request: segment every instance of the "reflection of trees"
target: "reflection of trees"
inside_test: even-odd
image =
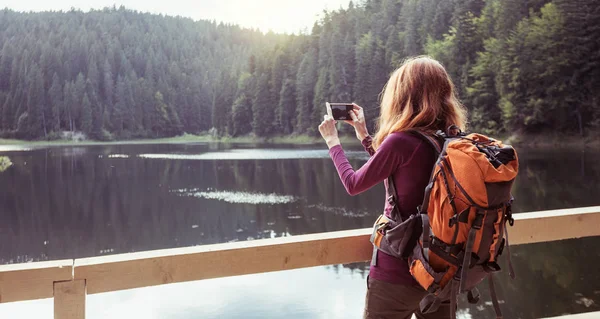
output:
[[[211,161],[157,160],[132,157],[128,159],[109,159],[107,154],[128,153],[126,146],[81,148],[54,148],[25,153],[15,157],[13,169],[6,171],[0,180],[0,186],[4,190],[0,196],[0,205],[4,210],[0,218],[0,258],[5,261],[26,255],[35,260],[83,257],[107,253],[116,253],[271,237],[366,227],[372,224],[372,217],[354,218],[316,209],[317,205],[355,210],[357,206],[368,206],[370,201],[376,202],[379,208],[382,196],[372,197],[377,191],[358,197],[351,197],[346,194],[329,159],[272,161]],[[185,196],[171,190],[194,188],[220,190],[271,193],[297,196],[298,202],[276,205],[261,204],[257,205],[236,204]],[[149,146],[143,152],[166,152],[156,146]],[[289,216],[302,216],[291,220]]]
[[[550,151],[530,150],[520,150],[520,172],[515,183],[513,191],[515,198],[515,210],[519,212],[598,205],[598,188],[600,184],[600,167],[597,160],[599,154],[595,152],[584,153],[577,149],[568,149],[561,152],[554,150]]]
[[[109,253],[118,253],[263,238],[369,227],[382,209],[385,198],[381,184],[369,191],[354,197],[347,195],[329,159],[221,161],[130,159],[108,159],[106,155],[113,153],[128,153],[128,146],[87,147],[76,151],[69,148],[54,148],[10,155],[14,166],[0,175],[0,262],[83,257]],[[576,303],[575,292],[594,300],[600,278],[596,266],[600,260],[597,248],[600,243],[598,238],[511,247],[518,281],[511,281],[505,271],[498,276],[497,284],[506,318],[535,318],[590,310]],[[597,193],[600,169],[592,153],[554,153],[521,151],[521,173],[514,188],[517,210],[522,211],[598,204]],[[297,196],[297,202],[276,205],[260,204],[256,205],[236,204],[181,195],[173,190],[194,188],[279,194]],[[346,267],[362,277],[368,272],[368,262],[347,265],[331,266],[333,270]],[[493,317],[493,309],[487,305],[482,312],[469,305],[474,318]],[[178,149],[174,146],[145,146],[144,152],[164,153]],[[489,301],[485,282],[480,288],[483,302]],[[366,210],[369,215],[360,217],[341,214]],[[356,170],[364,161],[351,161]],[[336,210],[323,210],[318,207],[332,208]],[[293,220],[288,216],[301,216]]]
[[[558,316],[567,313],[576,313],[599,310],[597,296],[598,283],[600,279],[597,266],[600,258],[596,248],[600,243],[600,237],[517,246],[511,247],[513,265],[517,276],[517,280],[511,280],[508,274],[506,262],[503,263],[504,272],[496,276],[496,283],[499,299],[506,301],[502,306],[505,318],[537,318]],[[482,312],[476,308],[484,303],[473,306],[467,304],[465,298],[462,298],[462,307],[469,307],[474,318],[492,318],[494,314],[493,307],[487,304]],[[579,294],[596,301],[596,306],[592,309],[576,303]],[[490,300],[487,283],[483,282],[479,287],[482,295],[482,302]]]

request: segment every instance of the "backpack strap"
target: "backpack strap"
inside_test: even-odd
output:
[[[434,155],[436,159],[436,165],[439,161],[440,153],[446,148],[442,148],[443,142],[439,140],[439,134],[434,138],[433,136],[420,130],[415,129],[411,129],[406,131],[406,132],[418,137],[425,141],[428,145],[434,149]],[[390,193],[387,199],[388,203],[393,207],[391,212],[393,220],[402,221],[402,217],[397,210],[397,205],[396,190],[392,175],[387,178],[388,184],[388,189]],[[431,175],[430,182],[430,186],[426,194],[427,202],[430,193],[433,186],[432,181],[432,177]],[[432,171],[432,176],[435,170],[435,164]],[[422,205],[421,207],[427,207]]]
[[[443,136],[436,133],[435,137],[430,134],[424,132],[416,129],[406,131],[420,138],[424,141],[434,150],[435,162],[432,168],[430,176],[430,181],[425,190],[424,198],[422,203],[419,207],[419,212],[425,213],[429,203],[429,196],[431,192],[435,178],[434,174],[437,167],[445,155],[449,140],[445,139]]]
[[[387,199],[388,203],[392,206],[391,215],[392,219],[396,221],[402,221],[402,217],[398,210],[397,203],[397,197],[396,188],[393,179],[393,175],[391,175],[387,178],[388,184],[389,195]]]
[[[429,198],[437,175],[435,174],[436,168],[442,160],[445,154],[446,149],[450,140],[444,138],[440,135],[435,134],[435,137],[422,131],[414,129],[407,131],[420,138],[433,149],[435,158],[436,159],[431,172],[429,182],[425,190],[422,204],[418,208],[418,213],[421,215],[422,219],[423,230],[421,234],[421,240],[424,251],[425,259],[429,261],[429,248],[430,240],[429,235],[431,234],[429,220],[427,213],[427,209],[429,205]]]
[[[459,292],[463,292],[465,290],[465,286],[467,279],[468,269],[470,268],[472,251],[475,241],[476,233],[482,226],[485,212],[478,209],[476,212],[476,216],[469,231],[464,254],[461,268],[460,283]]]
[[[504,236],[506,241],[507,257],[508,264],[509,270],[509,275],[513,281],[516,277],[514,269],[511,260],[510,246],[508,236],[508,230],[506,224],[507,221],[511,227],[514,225],[514,220],[512,216],[512,202],[513,200],[511,195],[511,199],[509,203],[508,202],[507,210],[504,223]]]
[[[503,318],[500,306],[498,300],[496,291],[494,283],[493,274],[488,275],[488,280],[490,295],[496,315],[496,319],[501,319]]]
[[[437,312],[442,302],[450,301],[449,314],[449,318],[456,319],[457,293],[458,295],[459,284],[456,278],[453,278],[447,283],[445,287],[438,291],[436,294],[430,293],[421,300],[419,304],[419,308],[422,314],[428,314]]]

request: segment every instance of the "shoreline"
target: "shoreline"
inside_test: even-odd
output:
[[[79,146],[102,145],[124,145],[147,144],[176,144],[199,143],[247,144],[283,144],[306,145],[321,144],[325,145],[325,141],[320,137],[313,137],[305,135],[287,136],[278,136],[267,138],[259,138],[250,136],[232,137],[215,137],[208,135],[198,135],[184,134],[184,135],[166,138],[121,140],[113,141],[105,141],[85,140],[81,141],[67,140],[34,140],[0,139],[0,146],[4,145],[19,146]],[[340,139],[343,144],[353,144],[360,145],[360,143],[353,134],[340,136]]]
[[[309,145],[326,144],[321,137],[313,137],[306,135],[278,136],[267,138],[259,138],[251,136],[231,137],[215,137],[208,135],[197,135],[185,134],[183,135],[174,137],[153,139],[141,139],[110,141],[102,141],[86,140],[82,141],[64,140],[36,140],[0,139],[0,145],[27,146],[78,146],[101,145],[156,144],[176,144],[199,143],[247,144],[282,144]],[[517,147],[542,148],[548,148],[557,147],[566,148],[575,147],[579,148],[584,147],[596,148],[600,149],[600,134],[593,134],[583,137],[571,135],[550,134],[542,135],[528,135],[514,134],[510,136],[491,136],[491,137],[510,145]],[[344,134],[339,136],[342,144],[353,145],[360,145],[360,142],[355,138],[354,134]]]

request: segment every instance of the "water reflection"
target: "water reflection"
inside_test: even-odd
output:
[[[245,145],[241,151],[227,145],[193,144],[189,145],[123,145],[49,148],[29,150],[13,149],[0,154],[9,156],[13,165],[0,174],[0,264],[81,257],[275,237],[369,227],[382,208],[384,198],[382,184],[359,196],[348,196],[342,186],[326,151],[321,148],[284,146],[253,149],[256,145]],[[507,318],[532,318],[596,310],[600,299],[598,271],[600,238],[586,239],[515,247],[511,250],[519,281],[510,281],[504,273],[497,282]],[[244,290],[245,281],[231,281],[235,285],[226,290],[237,300],[219,299],[239,303],[220,312],[208,312],[207,308],[222,309],[200,303],[216,293],[207,290],[204,282],[189,283],[193,300],[181,296],[166,299],[163,308],[169,308],[180,300],[188,302],[179,312],[156,310],[164,318],[190,318],[203,314],[233,318],[259,313],[256,307],[269,308],[269,301],[278,302],[288,318],[335,318],[330,306],[341,301],[337,299],[327,299],[328,306],[318,303],[340,285],[347,294],[342,301],[352,300],[352,306],[345,305],[344,318],[358,318],[362,306],[367,263],[322,268],[318,274],[304,269],[290,275],[265,274],[255,277],[263,284],[255,286],[256,294]],[[515,182],[516,212],[584,206],[599,205],[600,164],[596,152],[520,151],[521,174]],[[142,309],[131,300],[152,300],[151,292],[143,289],[117,298],[123,302],[105,310],[96,309],[108,317],[117,317],[110,309]],[[490,303],[466,307],[464,318],[489,318],[494,314]],[[365,153],[355,149],[347,152],[356,168],[367,159]],[[312,286],[300,286],[286,295],[296,282],[313,282]],[[281,297],[269,296],[271,286],[278,287]],[[481,286],[483,301],[489,300],[485,285]],[[307,298],[316,300],[313,305],[297,303]],[[171,294],[165,290],[155,290],[156,296]],[[103,302],[113,304],[107,294]],[[307,309],[299,310],[292,305],[302,305]]]
[[[275,160],[320,158],[324,158],[328,157],[328,150],[292,150],[270,149],[242,149],[240,150],[232,150],[217,152],[210,152],[202,154],[140,154],[137,156],[143,158],[160,159],[187,160]],[[347,156],[355,158],[368,159],[368,155],[364,152],[351,151],[347,153]]]
[[[200,198],[224,201],[229,203],[248,204],[282,204],[296,201],[295,196],[284,195],[280,195],[273,193],[269,194],[225,191],[208,191],[204,192],[197,189],[188,190],[184,189],[182,190],[175,190],[182,196],[190,196]]]

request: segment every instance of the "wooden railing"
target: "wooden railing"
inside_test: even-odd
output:
[[[161,250],[80,259],[0,266],[0,303],[49,298],[54,298],[54,319],[85,319],[86,295],[107,292],[181,282],[317,266],[367,261],[371,258],[372,247],[369,241],[371,228],[353,230],[221,244]],[[600,206],[526,213],[514,215],[515,223],[509,230],[510,245],[515,245],[594,236],[600,236]]]

